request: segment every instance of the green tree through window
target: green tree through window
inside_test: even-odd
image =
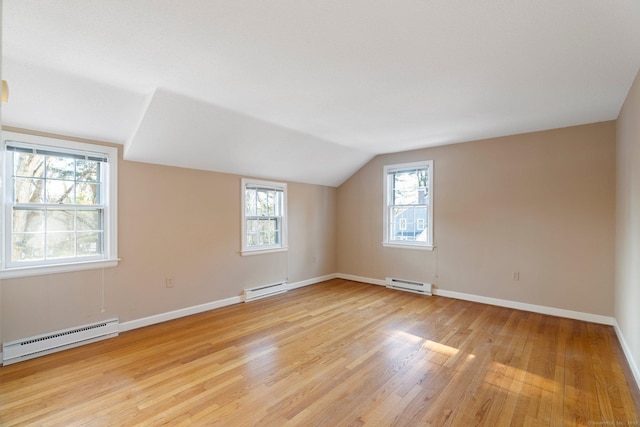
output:
[[[118,262],[117,251],[117,175],[118,151],[116,147],[6,131],[2,133],[2,149],[3,233],[0,261],[0,278],[20,277],[116,266]]]

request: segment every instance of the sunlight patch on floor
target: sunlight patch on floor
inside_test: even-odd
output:
[[[555,385],[553,380],[544,377],[524,370],[496,362],[492,362],[485,377],[484,381],[489,384],[504,390],[510,393],[521,394],[525,392],[532,387],[539,390],[537,393],[542,392],[552,393],[554,389]]]

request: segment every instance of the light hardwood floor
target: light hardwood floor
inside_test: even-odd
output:
[[[439,297],[428,297],[337,279],[255,302],[240,304],[121,334],[116,338],[0,368],[0,425],[121,426],[137,425],[312,426],[504,426],[639,425],[638,396],[612,327]]]

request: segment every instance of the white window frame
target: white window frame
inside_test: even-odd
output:
[[[243,256],[288,251],[288,230],[287,221],[288,217],[287,210],[287,184],[283,183],[245,178],[241,178],[241,249],[240,253]],[[249,246],[247,240],[247,219],[245,206],[246,204],[246,188],[255,186],[278,191],[282,191],[283,195],[283,202],[281,220],[280,243],[273,245]]]
[[[434,250],[433,237],[433,186],[434,179],[433,160],[424,161],[390,165],[385,165],[383,169],[383,189],[384,193],[383,202],[383,240],[382,245],[386,247],[425,250]],[[403,240],[395,240],[390,238],[391,228],[391,223],[390,212],[392,197],[390,185],[390,174],[407,170],[421,169],[426,167],[428,174],[428,197],[427,220],[424,225],[427,230],[427,237],[426,242]]]
[[[118,153],[117,147],[106,146],[6,131],[2,131],[2,143],[0,151],[1,178],[2,182],[0,190],[2,197],[1,228],[0,279],[21,277],[114,267],[118,265],[117,197]],[[60,260],[52,260],[36,261],[23,264],[10,261],[12,246],[12,216],[13,196],[12,173],[9,167],[10,162],[8,158],[12,153],[7,151],[7,143],[18,145],[26,145],[44,149],[49,149],[54,152],[91,153],[108,158],[107,167],[103,169],[105,187],[102,194],[103,216],[103,252],[100,256],[84,258],[79,257]]]

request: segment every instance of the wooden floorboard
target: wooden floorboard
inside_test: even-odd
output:
[[[566,426],[639,425],[638,393],[612,327],[435,296],[428,297],[337,279],[266,299],[228,307],[124,333],[119,337],[0,368],[0,426],[118,426],[141,425],[301,426]]]

